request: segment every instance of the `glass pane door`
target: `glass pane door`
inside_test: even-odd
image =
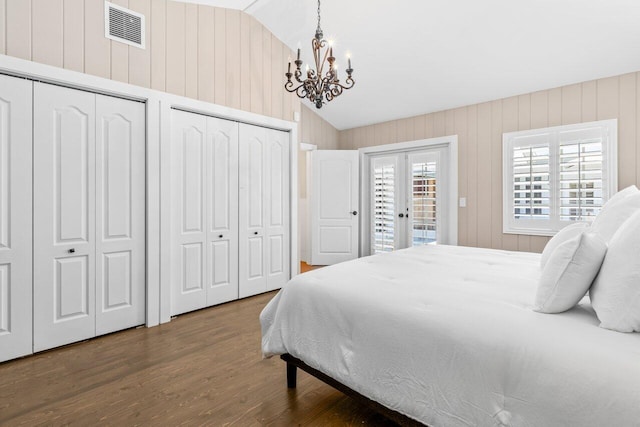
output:
[[[435,244],[438,240],[438,214],[439,208],[438,204],[439,194],[439,152],[425,153],[409,154],[408,158],[410,175],[408,187],[411,193],[408,198],[410,229],[409,242],[410,246],[419,246],[427,244]]]

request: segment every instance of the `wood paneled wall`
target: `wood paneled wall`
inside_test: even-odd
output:
[[[315,106],[308,107],[302,104],[301,109],[301,131],[299,135],[299,141],[302,142],[316,145],[318,149],[331,150],[339,149],[339,131],[330,124],[315,113],[312,109]],[[307,163],[306,152],[299,151],[298,160],[298,188],[300,199],[306,199],[307,195]]]
[[[293,120],[293,112],[300,109],[299,99],[283,89],[287,59],[292,54],[291,50],[252,17],[240,11],[165,0],[110,0],[145,15],[147,48],[143,50],[104,38],[104,0],[0,0],[0,53],[176,94],[286,120]]]
[[[640,77],[640,72],[592,81],[470,106],[347,130],[339,132],[339,145],[341,149],[349,149],[456,134],[459,138],[459,197],[467,197],[467,208],[459,208],[459,245],[526,251],[540,252],[549,239],[545,237],[502,234],[502,133],[512,131],[525,130],[558,125],[617,118],[619,135],[618,184],[620,189],[632,184],[640,185]]]
[[[302,105],[301,112],[302,130],[300,136],[300,141],[303,142],[317,145],[319,149],[333,150],[338,149],[339,133],[331,124],[324,120],[313,111],[313,106],[305,100]],[[312,106],[308,108],[305,104]]]

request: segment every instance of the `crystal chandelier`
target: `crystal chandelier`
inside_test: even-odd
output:
[[[302,73],[301,68],[302,62],[300,58],[300,47],[297,51],[296,68],[295,73],[291,74],[291,61],[289,58],[288,69],[286,74],[287,80],[284,87],[289,92],[295,92],[298,97],[303,98],[308,98],[319,110],[326,101],[331,101],[336,97],[342,94],[343,90],[352,88],[355,83],[352,77],[351,59],[348,58],[347,78],[344,85],[338,79],[337,65],[333,53],[332,43],[324,40],[322,30],[320,24],[320,0],[318,0],[318,25],[316,31],[315,36],[312,40],[312,45],[315,63],[315,70],[309,69],[308,64],[306,71],[306,80],[301,80]],[[328,64],[328,70],[323,74],[325,66]],[[295,77],[296,83],[292,82],[292,77]],[[328,46],[323,55],[322,50]]]

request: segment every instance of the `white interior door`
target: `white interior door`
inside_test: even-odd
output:
[[[357,258],[359,243],[358,239],[359,223],[358,219],[359,189],[359,157],[357,151],[343,150],[319,150],[311,152],[311,193],[309,194],[311,210],[311,265],[329,265]]]
[[[238,126],[237,122],[208,117],[207,122],[207,192],[208,196],[207,209],[207,287],[207,306],[218,304],[237,299],[238,293]]]
[[[266,217],[265,221],[266,225],[267,263],[267,290],[279,289],[288,281],[290,269],[289,218],[289,147],[289,133],[276,130],[268,130],[266,161],[266,190],[265,195]]]
[[[34,248],[33,252],[34,272],[34,352],[93,337],[95,333],[95,166],[95,94],[35,82],[34,87],[34,225]]]
[[[0,362],[29,354],[32,350],[32,190],[32,81],[0,75]]]
[[[265,128],[246,124],[240,124],[239,153],[239,256],[241,260],[239,274],[239,294],[241,298],[267,291],[267,277],[266,266],[267,260],[265,236],[265,201],[267,192],[265,190],[266,163],[268,147],[268,138],[269,130]]]
[[[145,107],[142,103],[98,95],[96,102],[96,197],[96,336],[143,324],[145,319]]]
[[[171,124],[172,132],[171,144],[172,162],[171,168],[172,184],[172,238],[171,257],[172,261],[171,272],[171,314],[174,315],[206,307],[207,301],[207,289],[205,285],[206,271],[206,254],[207,232],[205,223],[206,215],[206,152],[207,116],[172,110]]]

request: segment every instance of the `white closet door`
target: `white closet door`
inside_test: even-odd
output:
[[[95,333],[95,273],[94,269],[95,253],[95,153],[95,94],[39,83],[34,83],[34,238],[34,352],[93,337]]]
[[[239,256],[240,261],[239,279],[239,297],[243,298],[267,291],[267,277],[266,266],[267,260],[265,236],[265,203],[266,197],[265,184],[267,152],[269,148],[268,140],[269,130],[261,127],[244,124],[240,124],[239,153]]]
[[[208,117],[207,122],[207,217],[207,288],[206,305],[209,306],[237,299],[238,293],[238,122]]]
[[[172,175],[172,213],[171,286],[172,290],[171,301],[171,314],[174,315],[206,307],[207,302],[206,273],[206,246],[207,242],[206,217],[206,168],[207,152],[206,147],[207,117],[200,115],[173,110],[171,119],[172,135],[171,143],[172,163],[171,167]]]
[[[289,235],[289,133],[275,130],[268,130],[266,158],[265,203],[266,209],[265,228],[267,251],[266,263],[267,273],[267,291],[281,288],[289,279],[290,248]]]
[[[0,75],[0,362],[32,353],[32,292],[31,239],[32,227],[31,222],[32,166],[32,81]]]
[[[142,103],[104,96],[96,95],[96,225],[96,336],[143,324],[145,319],[145,107]]]

